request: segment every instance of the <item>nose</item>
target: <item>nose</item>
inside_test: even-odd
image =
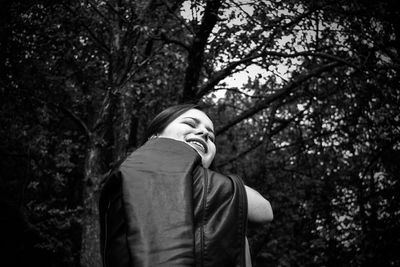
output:
[[[196,136],[197,135],[201,137],[207,142],[209,137],[208,138],[208,134],[207,130],[201,128],[196,132]]]

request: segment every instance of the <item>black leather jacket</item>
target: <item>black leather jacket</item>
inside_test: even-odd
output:
[[[244,243],[247,224],[247,200],[243,182],[238,178],[225,176],[202,167],[200,157],[194,149],[182,142],[165,138],[158,138],[151,140],[130,155],[119,168],[108,177],[103,186],[100,198],[101,248],[104,267],[161,266],[236,266],[245,267],[245,258]]]

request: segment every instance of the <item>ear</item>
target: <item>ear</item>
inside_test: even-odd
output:
[[[158,138],[158,134],[156,134],[151,136],[147,139],[149,140],[153,139]]]

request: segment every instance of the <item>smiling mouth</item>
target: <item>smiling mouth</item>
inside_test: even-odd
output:
[[[207,153],[207,147],[202,141],[198,140],[193,140],[193,139],[191,140],[187,140],[186,142],[193,146],[195,149],[199,149],[201,152],[206,153]]]

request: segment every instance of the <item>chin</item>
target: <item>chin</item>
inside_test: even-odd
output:
[[[207,163],[206,164],[203,160],[202,163],[202,165],[203,167],[208,169],[209,168],[211,164]]]

